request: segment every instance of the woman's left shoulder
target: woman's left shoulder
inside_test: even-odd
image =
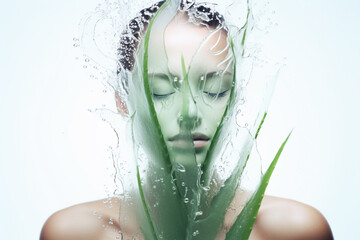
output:
[[[331,240],[333,237],[329,224],[323,215],[316,209],[308,205],[293,200],[269,196],[265,196],[264,198],[258,214],[257,219],[254,225],[254,229],[256,229],[257,235],[263,237],[263,239],[275,239],[279,240],[284,239],[291,240],[289,239],[326,240]]]

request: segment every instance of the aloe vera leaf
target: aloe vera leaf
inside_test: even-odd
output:
[[[211,202],[211,205],[206,218],[200,219],[197,221],[197,225],[196,227],[199,231],[199,235],[198,239],[214,239],[222,228],[225,216],[227,209],[234,197],[239,184],[239,179],[245,167],[246,163],[249,158],[248,154],[244,165],[239,163],[234,170],[232,175],[226,180],[223,186],[219,191],[217,195],[215,196]],[[251,148],[252,144],[249,144],[248,148]]]
[[[140,176],[139,167],[137,167],[137,176],[138,186],[141,198],[142,203],[144,208],[145,214],[150,228],[152,239],[156,240],[158,239],[155,231],[153,223],[151,219],[148,207],[145,200],[143,189],[141,185],[141,181]],[[146,237],[149,233],[145,234],[146,232],[144,228],[142,228],[143,233]]]
[[[158,150],[162,153],[163,157],[162,159],[169,159],[169,154],[164,140],[159,122],[156,113],[153,101],[152,100],[152,96],[149,83],[148,72],[148,50],[149,46],[150,34],[152,27],[154,21],[161,10],[167,5],[169,0],[167,0],[159,9],[151,20],[148,27],[147,31],[145,35],[144,50],[145,50],[144,54],[143,63],[143,72],[142,70],[143,76],[144,88],[147,101],[149,109],[151,114],[152,120],[156,126],[157,131],[158,135],[155,139],[161,143],[160,146],[162,147]],[[169,161],[168,163],[164,165],[167,165],[167,169],[169,172],[171,168],[171,164]]]
[[[209,211],[209,215],[204,219],[199,220],[197,226],[200,235],[198,239],[207,239],[211,237],[215,237],[220,230],[223,224],[226,211],[231,202],[234,197],[239,184],[239,180],[250,156],[249,153],[246,158],[245,162],[242,166],[240,158],[239,163],[234,170],[231,176],[225,181],[224,186],[220,190],[218,194],[212,199]],[[266,111],[263,116],[262,120],[257,130],[257,134],[259,133],[266,117],[267,113]],[[250,141],[246,149],[246,150],[250,151],[253,145]],[[201,234],[206,228],[206,237]]]
[[[265,112],[258,128],[255,135],[255,139],[257,139],[259,133],[264,122],[267,115],[267,112]]]
[[[215,133],[207,154],[204,163],[202,167],[203,173],[202,177],[201,178],[201,182],[204,186],[208,185],[210,180],[211,168],[213,165],[215,161],[215,155],[214,151],[216,143],[217,144],[219,144],[219,136],[225,120],[226,116],[230,115],[230,113],[229,109],[231,109],[235,107],[235,87],[232,87],[230,94],[229,101],[228,105],[227,106],[221,119],[219,126],[216,131]],[[232,84],[235,86],[236,76],[236,60],[234,57],[234,65],[233,63],[234,68]],[[234,53],[234,45],[232,39],[230,39],[230,44],[232,49],[233,55]]]
[[[188,80],[188,76],[186,70],[185,61],[183,55],[181,57],[181,62],[183,78],[182,88],[183,100],[183,106],[181,116],[184,117],[183,121],[187,121],[188,120],[189,102],[189,92],[190,92]]]
[[[233,172],[231,176],[226,180],[223,186],[219,191],[215,197],[211,201],[211,205],[207,210],[208,214],[205,219],[198,220],[197,229],[204,229],[209,225],[208,229],[212,229],[212,231],[206,230],[207,234],[207,237],[213,236],[212,237],[216,236],[217,231],[221,229],[224,219],[227,207],[229,206],[232,200],[235,195],[239,182],[240,178],[249,158],[253,143],[256,139],[265,120],[267,113],[268,112],[264,112],[262,119],[257,129],[254,139],[249,139],[249,146],[243,149],[242,154],[248,154],[245,161],[240,160]],[[206,175],[204,175],[204,180],[202,180],[203,185],[204,184],[208,183],[210,176],[210,166],[215,161],[210,158],[206,163],[209,164],[203,168]],[[235,96],[231,94],[229,102],[229,106],[232,106]],[[215,141],[213,142],[218,142],[219,132],[217,132],[214,137]],[[214,150],[212,147],[208,156],[209,157],[211,156]],[[236,73],[234,70],[234,83],[236,78]],[[233,43],[231,40],[231,46],[234,53]],[[243,29],[246,30],[246,24]],[[221,131],[220,130],[221,125],[217,131]],[[227,112],[227,110],[223,117],[224,118]],[[203,204],[205,200],[202,200],[202,204]],[[200,237],[202,234],[200,230]],[[237,64],[234,62],[234,66]]]
[[[241,164],[237,164],[237,166],[233,173],[225,182],[223,187],[219,191],[216,196],[212,199],[210,205],[208,209],[204,209],[205,201],[209,200],[204,192],[202,192],[201,207],[204,212],[204,217],[200,217],[196,222],[194,228],[200,232],[196,239],[210,239],[215,238],[221,227],[223,223],[223,221],[227,208],[231,202],[235,194],[238,182],[238,179],[241,175],[242,171]],[[219,135],[226,117],[232,113],[228,110],[233,108],[235,104],[235,97],[234,86],[231,90],[229,101],[222,118],[219,126],[214,136],[213,141],[210,147],[203,166],[203,174],[201,179],[201,183],[205,186],[209,185],[210,176],[210,172],[212,165],[215,161],[214,156],[215,143],[219,144]],[[235,84],[236,76],[236,60],[234,60],[233,86]],[[233,43],[231,38],[230,43],[233,51]]]
[[[281,154],[292,132],[290,132],[285,140],[282,144],[277,153],[266,172],[263,176],[261,180],[260,184],[258,188],[250,199],[245,206],[237,218],[235,222],[229,231],[226,235],[226,240],[248,239],[252,230],[252,228],[256,219],[265,191],[272,173]]]
[[[161,132],[159,123],[156,114],[154,106],[152,101],[151,96],[148,77],[148,49],[149,45],[150,33],[152,26],[153,22],[160,11],[166,6],[167,2],[165,2],[159,9],[156,13],[152,20],[150,21],[148,29],[145,35],[145,39],[144,48],[145,49],[143,61],[143,77],[145,94],[150,112],[152,117],[151,121],[152,120],[155,124],[157,128],[158,135],[156,139],[161,142],[160,146],[164,146],[158,150],[164,158],[162,159],[168,159],[168,154],[167,149]],[[143,189],[141,184],[141,180],[140,176],[139,167],[137,167],[137,176],[138,186],[140,194],[142,204],[144,209],[147,222],[150,227],[152,239],[157,240],[157,235],[155,231],[154,224],[152,220],[149,212],[149,208],[146,202]],[[146,231],[143,230],[143,235],[144,233],[147,239],[150,236],[146,236]]]
[[[139,129],[138,135],[147,148],[152,169],[147,173],[145,181],[145,189],[140,182],[140,172],[138,172],[138,185],[140,193],[141,202],[144,208],[142,215],[142,221],[145,221],[144,226],[148,225],[151,229],[142,229],[145,239],[157,239],[161,237],[165,239],[184,239],[185,226],[184,207],[180,200],[177,192],[172,191],[173,183],[171,175],[171,169],[172,165],[170,161],[168,151],[161,130],[152,99],[152,95],[150,89],[148,75],[148,53],[150,34],[153,23],[160,11],[170,2],[166,1],[159,9],[151,20],[147,31],[144,38],[144,51],[142,69],[143,90],[145,97],[140,96],[136,96],[137,106],[139,109],[137,126]],[[155,183],[157,179],[162,179],[164,181]],[[157,186],[156,189],[152,189],[153,184]],[[156,204],[160,207],[155,207]]]
[[[183,104],[181,116],[182,116],[182,120],[180,123],[180,128],[181,134],[185,136],[189,141],[192,145],[190,149],[186,151],[183,155],[186,155],[188,159],[187,163],[184,166],[185,171],[181,172],[175,172],[178,185],[178,188],[184,188],[178,184],[181,183],[185,183],[186,191],[186,196],[182,195],[182,198],[187,201],[186,207],[187,213],[187,218],[186,239],[192,239],[194,231],[193,231],[195,223],[194,223],[198,210],[200,198],[200,184],[201,170],[197,163],[195,150],[192,139],[191,131],[193,128],[196,120],[194,116],[190,116],[190,104],[196,104],[195,100],[193,96],[192,91],[189,84],[188,74],[190,67],[187,70],[186,67],[183,55],[181,58],[181,62],[183,79],[181,87],[181,90],[183,98]]]

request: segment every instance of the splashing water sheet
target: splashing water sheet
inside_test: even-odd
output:
[[[265,118],[279,69],[263,62],[259,40],[268,29],[262,21],[267,2],[254,2],[241,0],[206,1],[150,1],[106,0],[81,21],[80,44],[87,56],[104,76],[104,83],[115,96],[118,110],[114,111],[105,108],[96,110],[112,127],[118,138],[118,144],[113,150],[113,159],[116,170],[117,195],[121,200],[119,220],[124,239],[248,239],[259,209],[269,179],[288,137],[278,151],[269,168],[262,173],[262,161],[256,147],[256,141]],[[227,217],[231,211],[237,213],[234,218]]]

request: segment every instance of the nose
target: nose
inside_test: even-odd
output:
[[[190,88],[186,89],[182,89],[184,90],[183,95],[182,108],[178,118],[178,123],[180,127],[184,127],[189,130],[189,129],[193,129],[200,125],[201,123],[201,119],[199,116],[198,108],[197,103],[192,93]]]

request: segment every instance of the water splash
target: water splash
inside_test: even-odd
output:
[[[274,68],[265,68],[267,62],[263,59],[258,43],[260,35],[269,30],[270,23],[263,24],[260,15],[265,15],[260,1],[253,5],[248,1],[188,1],[171,1],[155,19],[152,31],[163,37],[167,27],[180,8],[187,13],[190,24],[209,27],[212,21],[224,21],[224,25],[215,28],[226,29],[229,44],[221,50],[211,52],[215,55],[230,49],[223,61],[234,68],[231,92],[224,115],[217,123],[218,128],[204,157],[200,162],[193,141],[192,129],[201,121],[197,118],[192,119],[189,114],[192,105],[203,101],[207,106],[211,106],[221,98],[224,76],[217,71],[219,86],[206,89],[207,79],[202,75],[199,88],[208,95],[197,97],[188,82],[195,60],[182,63],[182,73],[178,76],[172,76],[172,86],[177,86],[172,94],[182,94],[182,110],[179,129],[181,144],[190,143],[180,153],[167,144],[164,134],[164,124],[159,123],[158,119],[161,112],[174,106],[175,98],[170,101],[162,101],[160,106],[154,103],[154,86],[151,79],[146,82],[149,64],[144,56],[153,54],[144,40],[145,32],[151,20],[161,5],[154,1],[105,1],[96,10],[85,17],[82,22],[80,44],[86,53],[86,63],[96,65],[111,92],[117,97],[118,112],[103,108],[96,111],[110,124],[118,138],[118,144],[113,150],[114,165],[116,170],[115,180],[122,203],[119,217],[123,230],[135,222],[145,224],[134,236],[142,235],[168,239],[209,239],[216,235],[222,226],[222,221],[227,208],[231,203],[238,187],[251,191],[255,190],[261,178],[261,159],[257,151],[255,138],[262,119],[267,110],[275,83]],[[165,49],[156,52],[157,58],[162,59],[157,65],[168,66],[169,56]],[[138,212],[137,219],[129,220],[128,211]],[[214,201],[223,210],[220,214],[213,210]],[[171,222],[167,216],[171,212],[179,217]],[[136,46],[137,51],[121,53],[132,46]],[[159,38],[158,45],[165,46],[164,38]],[[213,225],[213,232],[203,230]],[[214,49],[220,40],[216,40],[213,45]],[[140,210],[135,206],[148,206]],[[163,93],[156,96],[165,96],[171,93]]]

